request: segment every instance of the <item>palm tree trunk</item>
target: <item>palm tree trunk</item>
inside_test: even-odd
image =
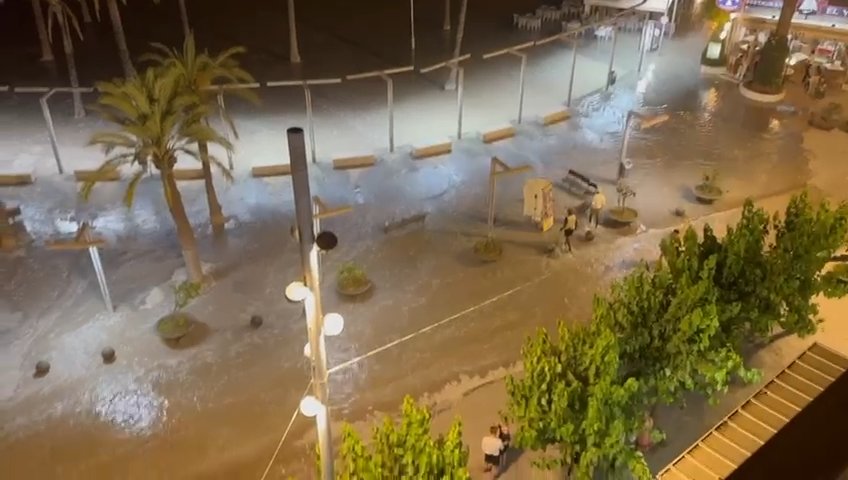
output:
[[[218,234],[222,233],[225,229],[226,220],[223,214],[221,206],[218,200],[212,175],[212,169],[209,160],[208,144],[205,142],[198,142],[198,149],[201,161],[209,213],[213,233]]]
[[[90,12],[87,1],[85,0],[79,0],[81,7],[83,18],[84,23],[90,23],[92,22],[92,18]]]
[[[63,11],[57,16],[63,41],[63,48],[65,55],[70,84],[74,88],[79,88],[79,82],[76,68],[72,38],[68,22],[64,15]],[[75,118],[84,118],[85,112],[81,98],[81,94],[78,90],[72,93],[74,108],[74,114]]]
[[[451,4],[450,0],[445,0],[445,8],[444,12],[443,31],[450,31],[451,27],[451,14],[450,10],[451,8]]]
[[[775,30],[773,34],[777,36],[788,36],[790,29],[792,20],[794,16],[797,6],[796,0],[784,0],[781,9],[779,18]]]
[[[288,0],[288,16],[290,48],[290,63],[299,63],[301,62],[298,45],[295,15],[295,7],[294,0]]]
[[[41,7],[41,0],[31,0],[31,2],[35,19],[37,34],[38,34],[41,50],[41,61],[53,61],[54,57],[47,32],[43,11]]]
[[[172,170],[161,170],[160,176],[170,212],[176,228],[187,272],[189,282],[203,282],[202,266],[200,260],[195,235],[189,220]]]
[[[191,36],[191,29],[189,23],[186,2],[186,0],[178,0],[178,4],[180,12],[183,31],[185,40]]]
[[[127,45],[117,0],[107,0],[107,6],[121,62],[125,78],[130,78],[137,75],[132,63]]]
[[[454,48],[453,58],[457,58],[460,56],[462,39],[463,39],[468,0],[462,0],[458,21],[456,41]],[[445,85],[445,90],[455,90],[457,87],[457,68],[455,63],[451,69],[449,77]]]

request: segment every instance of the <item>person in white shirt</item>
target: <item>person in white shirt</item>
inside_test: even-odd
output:
[[[606,198],[600,189],[596,189],[596,190],[592,198],[589,213],[589,225],[593,222],[596,229],[597,229],[599,221],[601,211],[606,205]]]
[[[496,477],[500,466],[500,459],[504,449],[504,443],[499,437],[500,429],[496,426],[491,426],[488,435],[484,436],[481,443],[481,447],[484,455],[485,471],[488,472],[492,472],[493,476],[492,478]]]

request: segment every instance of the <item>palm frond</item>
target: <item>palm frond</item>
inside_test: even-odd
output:
[[[211,165],[215,165],[225,178],[229,182],[233,182],[234,178],[231,172],[223,162],[215,156],[211,154],[208,155],[208,160]]]
[[[117,171],[120,166],[128,163],[127,160],[126,155],[119,155],[108,159],[94,172],[89,179],[85,181],[81,187],[80,193],[83,199],[86,201],[90,198],[90,195],[95,185],[101,181],[107,180],[110,173]]]
[[[128,183],[124,196],[123,201],[124,205],[129,208],[131,207],[134,201],[135,194],[138,185],[142,178],[144,177],[145,171],[142,169],[134,173],[134,174]]]

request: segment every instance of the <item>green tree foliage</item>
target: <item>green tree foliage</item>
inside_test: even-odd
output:
[[[685,254],[683,249],[680,253],[651,269],[644,265],[615,283],[607,297],[596,299],[593,322],[604,324],[621,338],[619,350],[623,378],[638,378],[643,385],[645,405],[647,409],[658,403],[672,404],[680,401],[686,392],[699,392],[712,399],[725,391],[734,375],[739,374],[747,375],[742,359],[733,346],[727,343],[721,329],[717,303],[718,293],[713,282],[715,267],[714,256],[701,265],[696,254]],[[690,230],[685,236],[686,244],[696,240],[694,232]]]
[[[426,407],[416,405],[413,399],[407,396],[403,402],[401,419],[397,423],[388,416],[373,429],[371,441],[367,446],[357,432],[348,424],[343,427],[341,447],[337,464],[337,478],[344,480],[390,480],[408,478],[459,480],[471,479],[467,468],[469,453],[468,449],[462,442],[462,426],[458,419],[453,423],[447,435],[433,438],[430,431],[431,414]]]
[[[844,246],[848,229],[848,204],[842,203],[833,208],[827,201],[814,206],[810,203],[807,193],[803,193],[791,199],[785,211],[782,221],[776,216],[774,220],[774,241],[768,253],[773,277],[771,284],[773,298],[777,301],[781,314],[776,326],[787,332],[803,335],[814,333],[819,319],[815,296],[827,292],[831,281],[823,271],[833,255]]]
[[[514,439],[516,446],[542,452],[549,447],[557,447],[558,455],[549,455],[536,463],[538,467],[548,469],[563,467],[570,471],[570,479],[589,480],[597,472],[603,471],[608,473],[628,471],[637,479],[651,478],[643,457],[629,441],[642,427],[643,419],[641,384],[634,378],[621,382],[617,336],[602,324],[571,326],[560,323],[556,342],[542,329],[522,347],[523,375],[507,378],[508,404],[506,417],[518,426]]]

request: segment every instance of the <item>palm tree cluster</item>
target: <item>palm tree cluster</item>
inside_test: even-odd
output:
[[[112,174],[128,168],[131,172],[124,199],[128,207],[132,205],[137,187],[155,168],[169,212],[173,218],[190,282],[202,282],[203,276],[196,238],[184,206],[175,174],[178,159],[188,157],[199,161],[202,167],[211,221],[214,231],[223,231],[225,221],[212,179],[212,166],[217,167],[229,181],[232,173],[209,151],[209,145],[216,145],[231,153],[233,146],[222,134],[210,125],[209,117],[216,114],[223,116],[227,127],[236,135],[235,124],[215,103],[216,89],[231,83],[253,82],[252,76],[240,67],[236,56],[244,52],[242,47],[231,48],[217,55],[197,51],[190,34],[180,51],[154,43],[154,52],[142,57],[152,64],[139,75],[95,84],[100,96],[93,108],[115,126],[114,130],[96,133],[91,138],[88,145],[101,146],[107,158],[90,181],[84,184],[81,193],[87,199],[96,183]],[[255,94],[242,90],[232,90],[249,100],[256,101]]]

